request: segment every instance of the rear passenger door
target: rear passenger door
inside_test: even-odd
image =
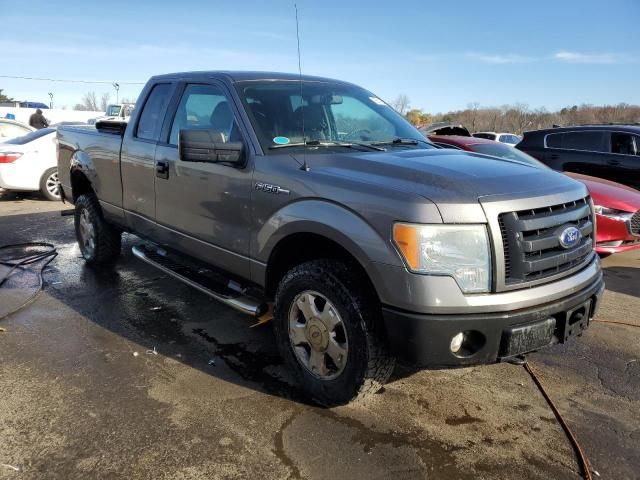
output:
[[[237,112],[230,94],[222,83],[213,82],[209,83],[184,83],[178,88],[183,92],[176,96],[166,128],[165,137],[155,153],[157,171],[155,176],[156,218],[160,232],[160,240],[167,245],[242,276],[249,277],[250,197],[252,180],[252,157],[246,132],[240,130]],[[245,165],[241,167],[222,163],[182,161],[179,156],[179,137],[181,129],[204,129],[218,132],[223,142],[244,142]],[[161,169],[167,173],[160,174]]]
[[[608,135],[603,131],[586,131],[567,131],[548,134],[545,139],[546,150],[545,155],[545,163],[556,170],[572,172],[604,178],[607,170],[606,163],[609,149],[608,144]]]
[[[640,137],[627,132],[622,132],[610,131],[610,152],[607,158],[607,162],[608,178],[622,184],[626,184],[635,188],[640,189]]]
[[[128,128],[122,143],[121,157],[122,200],[126,221],[133,230],[143,235],[153,236],[155,230],[154,223],[156,214],[155,201],[155,153],[167,107],[175,86],[169,82],[153,84],[147,95],[139,115],[135,120],[134,128]]]

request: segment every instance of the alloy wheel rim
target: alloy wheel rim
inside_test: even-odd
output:
[[[294,353],[297,359],[304,368],[314,376],[322,380],[331,380],[339,376],[346,366],[348,353],[348,342],[346,329],[343,321],[335,305],[323,295],[316,291],[308,290],[297,295],[292,303],[289,313],[289,322],[288,329],[290,342]]]
[[[80,244],[85,255],[88,256],[92,256],[95,250],[95,229],[93,224],[90,219],[89,213],[87,209],[82,209],[79,221],[79,228]]]
[[[49,194],[57,198],[61,197],[60,196],[58,173],[54,171],[46,180],[45,187]]]

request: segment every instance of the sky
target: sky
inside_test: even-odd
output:
[[[298,0],[302,73],[352,81],[390,102],[401,93],[409,96],[411,106],[432,113],[463,109],[473,102],[488,107],[522,102],[532,108],[558,109],[568,105],[629,103],[640,104],[640,0],[539,0],[535,2],[491,1],[370,1]],[[109,93],[115,102],[115,90],[109,83],[120,82],[120,97],[136,97],[142,85],[152,74],[196,70],[259,70],[296,72],[298,67],[294,2],[275,0],[146,1],[28,1],[0,0],[0,88],[15,99],[48,102],[51,91],[55,107],[74,106],[86,92]],[[1,76],[14,76],[108,82],[103,84],[89,84],[10,79]]]

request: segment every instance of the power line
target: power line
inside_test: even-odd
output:
[[[95,84],[104,84],[113,85],[114,81],[103,81],[81,80],[55,79],[48,78],[30,77],[19,76],[5,75],[0,75],[0,78],[43,81],[70,83]],[[145,82],[117,82],[121,85],[144,85]]]

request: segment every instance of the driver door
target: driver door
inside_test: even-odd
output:
[[[250,216],[249,204],[252,178],[252,163],[248,161],[241,167],[218,163],[182,161],[179,156],[179,134],[181,129],[199,129],[216,130],[225,141],[241,141],[245,144],[244,155],[250,160],[248,146],[239,130],[233,103],[222,85],[215,84],[187,83],[177,104],[165,143],[158,146],[155,157],[156,163],[155,191],[156,197],[156,221],[159,225],[164,244],[239,275],[249,277],[249,238]]]

